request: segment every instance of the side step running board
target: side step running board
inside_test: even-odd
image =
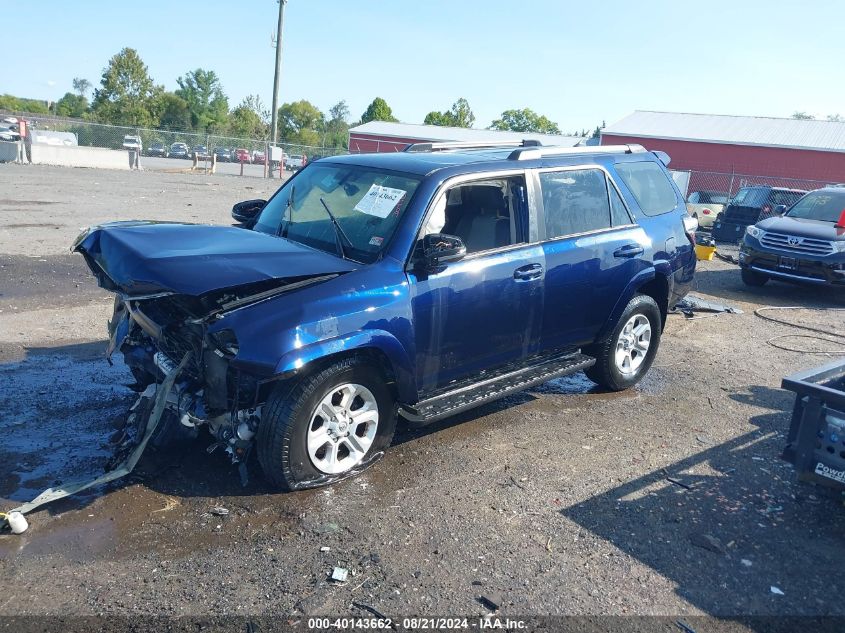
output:
[[[412,407],[408,406],[400,408],[401,416],[416,426],[421,426],[442,419],[559,377],[571,374],[590,367],[596,363],[594,358],[581,354],[577,354],[567,357],[524,368],[462,387],[438,396],[421,401]]]

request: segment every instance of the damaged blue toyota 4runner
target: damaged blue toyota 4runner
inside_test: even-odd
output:
[[[232,210],[249,228],[127,221],[90,228],[74,242],[103,288],[116,293],[108,353],[120,352],[144,395],[162,391],[157,437],[181,437],[203,427],[241,463],[253,448],[267,480],[284,490],[324,485],[363,470],[389,447],[398,422],[421,426],[534,385],[581,370],[605,390],[624,390],[639,382],[654,361],[668,310],[688,292],[695,270],[694,222],[666,169],[669,158],[634,145],[585,148],[542,147],[527,141],[515,145],[416,144],[399,153],[341,156],[314,161],[287,181],[269,201],[247,201]]]

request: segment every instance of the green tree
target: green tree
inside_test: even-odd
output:
[[[432,111],[427,114],[423,124],[456,127],[471,128],[476,119],[466,99],[461,97],[452,106],[450,110],[443,112]]]
[[[507,110],[502,113],[501,118],[493,121],[489,129],[552,134],[560,134],[560,130],[557,124],[551,121],[546,117],[538,114],[529,108]]]
[[[815,118],[814,116],[808,113],[801,111],[799,112],[797,111],[792,114],[791,118],[799,120],[814,120]]]
[[[156,111],[158,114],[158,127],[170,130],[186,130],[191,128],[191,113],[187,102],[176,94],[172,92],[162,92],[159,96],[156,106]]]
[[[828,121],[835,122],[841,122],[845,121],[845,119],[842,115],[838,114],[831,114],[826,116],[826,120]]]
[[[384,99],[380,97],[376,97],[361,116],[361,124],[373,121],[379,121],[396,122],[399,120],[394,117],[391,109]]]
[[[56,104],[55,110],[57,115],[65,117],[80,118],[84,116],[87,112],[89,107],[88,101],[85,96],[69,92],[67,92]]]
[[[348,148],[348,132],[349,128],[348,119],[350,115],[350,110],[345,100],[342,100],[329,109],[329,120],[325,123],[323,145],[329,147]]]
[[[205,131],[213,131],[221,129],[225,126],[228,113],[228,101],[223,91],[220,80],[214,71],[208,71],[198,68],[177,79],[179,87],[174,93],[181,98],[188,104],[191,118],[191,124],[194,129]]]
[[[48,114],[47,102],[43,101],[31,99],[19,98],[9,94],[4,94],[0,96],[0,109],[15,112],[23,112],[35,114]]]
[[[234,136],[242,138],[263,139],[267,137],[269,128],[267,121],[269,113],[264,107],[257,95],[249,95],[229,114],[229,132]]]
[[[74,78],[72,81],[73,88],[76,93],[81,97],[87,98],[87,94],[91,87],[91,82],[84,78]]]
[[[319,145],[325,120],[323,113],[314,105],[305,99],[296,102],[283,104],[279,109],[278,114],[279,137],[283,142],[307,145]]]
[[[158,121],[156,106],[163,88],[156,86],[149,75],[147,66],[143,62],[135,49],[124,48],[110,60],[102,75],[100,88],[95,90],[92,109],[96,119],[106,123],[149,127]]]

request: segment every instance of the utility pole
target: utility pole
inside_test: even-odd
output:
[[[275,71],[274,78],[272,104],[271,127],[271,139],[274,146],[277,142],[278,106],[279,83],[281,71],[282,55],[282,37],[284,17],[284,8],[287,0],[277,0],[279,4],[279,8],[276,43]]]

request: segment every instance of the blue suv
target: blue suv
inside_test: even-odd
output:
[[[528,141],[513,145],[417,144],[400,153],[333,156],[310,164],[287,181],[270,200],[236,204],[236,217],[249,219],[250,229],[177,223],[121,222],[90,228],[74,242],[102,286],[116,294],[108,354],[119,350],[147,399],[163,384],[168,393],[158,436],[189,436],[205,425],[236,462],[245,460],[253,446],[267,479],[287,491],[326,484],[364,469],[388,449],[398,420],[414,425],[425,424],[580,369],[606,390],[623,390],[639,382],[654,360],[667,312],[689,289],[695,269],[693,220],[665,167],[669,157],[635,145],[580,148],[542,147]]]

